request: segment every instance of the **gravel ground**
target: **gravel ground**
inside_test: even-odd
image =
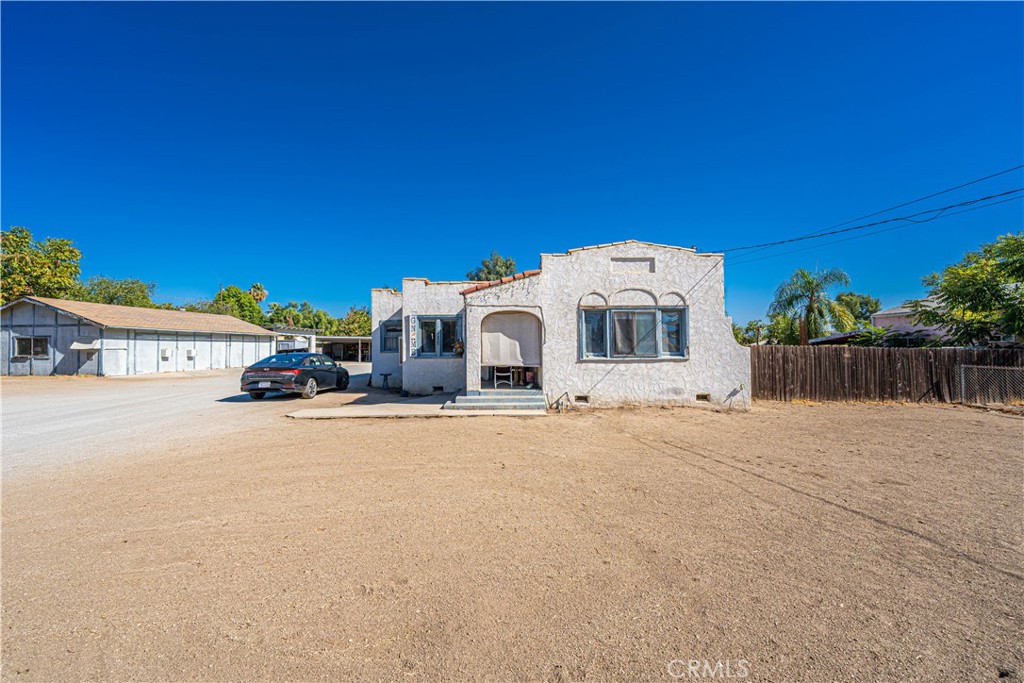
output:
[[[688,409],[599,411],[536,420],[508,418],[300,421],[268,416],[243,432],[183,434],[165,445],[25,472],[3,482],[3,680],[672,681],[690,659],[725,664],[757,681],[1019,680],[1024,669],[1022,525],[1024,474],[1024,420],[1016,416],[948,406],[757,404],[751,413],[728,414]]]
[[[161,448],[178,439],[238,432],[266,424],[269,420],[303,408],[331,408],[355,400],[364,400],[370,363],[344,363],[352,378],[348,391],[326,390],[312,400],[301,400],[297,395],[273,394],[258,402],[239,391],[240,369],[158,374],[127,377],[4,377],[0,385],[2,393],[2,443],[4,476],[17,476],[23,472],[84,461],[96,457]]]

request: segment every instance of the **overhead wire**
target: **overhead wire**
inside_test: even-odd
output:
[[[1024,163],[978,178],[896,205],[842,222],[805,234],[806,237],[812,237],[833,229],[842,227],[858,221],[864,220],[938,196],[945,194],[1019,170],[1024,169]],[[759,251],[768,247],[760,247]],[[723,252],[728,250],[714,250]]]
[[[1006,191],[940,207],[929,209],[905,216],[901,216],[849,227],[834,229],[806,235],[757,244],[720,250],[716,250],[716,253],[725,253],[765,248],[825,237],[835,234],[851,232],[900,221],[916,223],[923,223],[935,220],[951,209],[972,205],[1024,191],[1024,186]],[[937,214],[923,221],[913,221],[914,218],[933,213]]]
[[[1022,199],[1021,193],[1024,188],[1016,188],[1007,191],[902,216],[857,226],[838,229],[826,229],[798,237],[761,244],[722,250],[718,253],[752,250],[756,250],[746,256],[777,246],[844,233],[861,230],[897,222],[903,223],[862,234],[756,258],[745,258],[730,264],[737,266],[867,237],[902,228],[911,227],[960,214]],[[1013,168],[911,201],[886,210],[867,215],[861,218],[874,216],[902,206],[906,206],[930,197],[937,196],[1024,167],[1024,165]],[[684,295],[688,296],[716,270],[724,265],[724,255],[696,281]],[[936,214],[921,221],[915,218],[929,214]],[[950,209],[968,207],[956,212]],[[837,225],[849,224],[852,220]]]
[[[754,258],[746,258],[730,263],[730,268],[750,263],[779,257],[854,240],[868,237],[895,230],[911,227],[942,218],[946,218],[960,214],[983,209],[1008,202],[1021,200],[1024,196],[1018,195],[1002,199],[977,206],[973,206],[958,211],[942,213],[932,218],[921,221],[912,220],[905,224],[895,225],[865,233],[810,246],[771,254]]]

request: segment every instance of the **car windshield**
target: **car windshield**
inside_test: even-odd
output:
[[[254,364],[255,366],[270,367],[290,367],[298,364],[306,357],[296,354],[275,354],[260,361]]]

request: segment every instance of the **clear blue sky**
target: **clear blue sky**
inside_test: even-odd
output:
[[[458,280],[493,249],[514,257],[521,268],[536,268],[539,253],[632,238],[712,250],[806,233],[1021,163],[1024,155],[1024,9],[1020,3],[562,4],[4,3],[2,9],[2,224],[28,226],[38,236],[71,237],[83,251],[83,272],[157,281],[159,299],[177,302],[214,295],[219,285],[264,283],[272,300],[306,299],[339,315],[351,304],[368,304],[370,287],[399,284],[403,275]],[[965,250],[1023,225],[1020,200],[939,221],[745,264],[726,265],[727,310],[740,322],[763,315],[775,286],[797,266],[842,267],[851,275],[854,289],[880,296],[886,306],[919,294],[921,276],[959,258]],[[1019,172],[911,208],[937,206],[1023,185]]]

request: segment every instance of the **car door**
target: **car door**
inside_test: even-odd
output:
[[[298,378],[296,384],[304,386],[310,378],[315,379],[318,385],[321,386],[321,379],[319,375],[318,368],[315,356],[309,356],[302,359],[298,364],[302,371]]]
[[[318,379],[319,385],[323,388],[337,388],[337,376],[336,367],[333,360],[325,356],[321,355],[316,357],[318,362],[317,369],[319,374]]]

